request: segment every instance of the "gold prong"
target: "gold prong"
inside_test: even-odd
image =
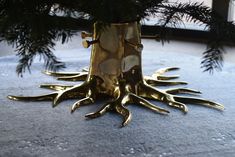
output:
[[[143,106],[148,108],[159,113],[164,114],[170,113],[169,111],[162,108],[154,105],[145,99],[138,96],[134,94],[130,93],[130,96],[131,100],[134,100],[132,101],[138,104],[143,105]]]
[[[178,75],[166,76],[155,74],[153,74],[152,77],[158,80],[170,80],[179,78],[179,76]]]
[[[181,110],[185,113],[189,112],[188,111],[188,109],[186,105],[180,102],[174,101],[172,101],[168,103],[169,105],[170,106],[175,107]]]
[[[84,48],[89,48],[90,46],[99,42],[99,40],[93,40],[91,41],[86,40],[82,41],[82,44]]]
[[[63,90],[65,90],[69,88],[72,88],[73,86],[66,85],[52,84],[44,84],[40,85],[40,88],[50,89],[58,91]]]
[[[92,37],[93,35],[90,33],[83,31],[81,33],[81,38],[84,39],[88,37]]]
[[[224,109],[223,105],[207,100],[198,98],[190,97],[179,96],[173,95],[169,93],[162,91],[164,90],[155,89],[148,85],[144,85],[143,83],[143,86],[141,86],[140,96],[156,100],[164,102],[169,104],[170,106],[179,108],[185,112],[189,111],[188,110],[186,105],[184,104],[189,103],[190,103],[202,105],[210,107],[217,109],[222,110]],[[182,90],[185,92],[192,92],[199,93],[199,91],[195,91],[190,89],[181,89],[182,92]]]
[[[173,85],[171,86],[176,85],[186,85],[189,83],[182,81],[174,81],[176,82],[166,81],[152,80],[146,80],[147,83],[154,86],[168,86]]]
[[[159,86],[174,85],[187,85],[187,82],[181,81],[174,81],[176,82],[170,81],[166,81],[158,80],[148,76],[144,76],[144,80],[145,80],[147,84],[155,86]]]
[[[73,81],[85,81],[87,78],[88,74],[86,73],[80,73],[80,74],[72,76],[59,77],[57,78],[58,80]]]
[[[59,91],[58,95],[55,97],[52,103],[52,106],[53,108],[57,106],[61,101],[66,99],[65,94],[65,92]]]
[[[82,72],[87,72],[88,73],[89,72],[89,68],[88,67],[84,67],[82,70]]]
[[[7,96],[9,99],[17,101],[40,101],[49,100],[53,100],[54,98],[57,94],[58,93],[50,93],[52,94],[48,94],[36,96],[15,96],[11,95]]]
[[[118,113],[123,116],[123,121],[122,126],[124,127],[125,126],[130,122],[131,118],[131,114],[129,110],[120,104],[121,105],[117,105],[116,104],[115,109],[117,112]]]
[[[201,92],[200,91],[187,88],[172,88],[174,89],[170,89],[166,90],[166,93],[173,94],[187,93],[188,94],[201,94]]]
[[[90,86],[90,84],[85,82],[85,83],[78,85],[76,85],[72,87],[65,90],[57,91],[57,95],[53,101],[53,107],[57,106],[62,100],[70,99],[74,98],[78,98],[83,97],[86,95],[88,90],[89,90]]]
[[[220,110],[224,110],[224,106],[218,103],[203,99],[199,98],[189,97],[178,96],[174,96],[174,100],[184,103],[197,104],[202,105],[213,108]]]
[[[161,75],[169,71],[173,71],[181,69],[177,67],[165,67],[167,68],[162,68],[157,70],[156,72],[155,70],[155,73]]]
[[[71,113],[72,113],[81,106],[86,105],[93,103],[94,103],[94,100],[92,98],[88,97],[85,98],[80,100],[74,103],[71,108]]]
[[[51,76],[60,77],[71,76],[78,75],[82,73],[85,73],[83,72],[55,72],[47,71],[43,71],[44,74]]]
[[[101,107],[98,111],[91,113],[85,115],[85,117],[90,118],[95,118],[99,117],[103,115],[109,110],[110,110],[111,105],[109,103]]]

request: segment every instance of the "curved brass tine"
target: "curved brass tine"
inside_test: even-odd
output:
[[[141,94],[141,96],[147,98],[159,101],[166,103],[170,106],[172,107],[179,108],[179,109],[185,111],[183,112],[187,112],[188,110],[186,105],[180,102],[177,102],[174,100],[172,95],[168,94],[167,93],[163,91],[159,91],[152,87],[147,85],[143,84]]]
[[[59,77],[57,78],[58,80],[71,81],[85,81],[87,79],[88,73],[84,73],[80,74],[72,76]]]
[[[82,72],[89,72],[89,67],[84,67],[82,70]]]
[[[42,84],[41,86],[40,84],[40,88],[42,88],[54,90],[58,91],[63,90],[65,90],[69,88],[72,88],[74,86],[66,85],[52,84]]]
[[[62,100],[64,100],[74,98],[78,98],[83,97],[85,96],[87,91],[89,88],[89,84],[85,83],[79,85],[77,85],[65,90],[59,91],[58,90],[58,95],[54,98],[53,103],[53,107],[57,106]]]
[[[94,103],[94,100],[92,98],[88,97],[84,98],[74,103],[71,108],[71,113],[72,113],[81,106],[90,104]]]
[[[147,84],[155,86],[159,86],[174,85],[187,85],[187,82],[181,81],[165,81],[154,79],[148,78],[143,79],[145,80]]]
[[[57,77],[68,76],[72,76],[80,74],[82,72],[55,72],[47,71],[43,71],[44,74]]]
[[[55,92],[55,93],[48,94],[36,96],[15,96],[11,95],[7,96],[9,99],[17,101],[41,101],[48,100],[52,100],[59,94]]]
[[[134,94],[129,93],[131,94],[129,94],[131,100],[135,103],[142,105],[145,107],[150,109],[159,113],[164,114],[170,113],[169,111],[160,107],[156,106],[145,99],[138,96]]]
[[[169,71],[173,71],[181,69],[177,67],[165,67],[167,68],[162,68],[155,71],[155,73],[161,75]]]
[[[177,108],[181,110],[185,113],[189,112],[188,111],[188,110],[187,106],[183,103],[175,101],[172,101],[168,102],[168,104],[169,106]]]
[[[81,33],[81,38],[84,39],[88,37],[92,37],[93,35],[90,33],[83,31]]]
[[[176,101],[184,103],[197,104],[213,108],[220,110],[224,110],[224,106],[221,104],[214,102],[204,99],[191,97],[175,96],[174,95],[174,100],[176,100]]]
[[[112,106],[108,103],[104,105],[98,110],[98,111],[90,113],[85,115],[85,117],[90,118],[96,118],[101,116],[105,114],[111,107]]]
[[[173,88],[171,89],[165,90],[166,93],[173,94],[182,94],[180,93],[185,94],[183,93],[188,94],[201,94],[201,92],[197,90],[186,88]]]
[[[145,83],[141,85],[140,88],[138,95],[139,96],[145,98],[151,99],[159,101],[162,101],[162,99],[165,95],[159,91],[154,88],[154,87],[149,85]]]
[[[127,125],[130,121],[132,116],[131,115],[130,111],[126,108],[120,104],[120,105],[115,106],[115,109],[117,112],[118,113],[122,116],[123,116],[123,121],[122,125],[123,127]]]
[[[158,80],[170,80],[179,78],[179,75],[177,75],[165,76],[157,74],[153,74],[152,77]]]

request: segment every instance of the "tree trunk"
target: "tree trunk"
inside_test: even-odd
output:
[[[115,90],[120,84],[122,82],[131,87],[132,91],[134,91],[136,84],[143,81],[141,61],[141,54],[143,47],[141,43],[141,39],[140,26],[138,22],[132,22],[134,23],[113,24],[109,27],[105,28],[101,33],[97,33],[97,27],[95,23],[93,39],[97,43],[93,44],[90,63],[89,75],[88,80],[93,76],[97,76],[97,77],[101,78],[102,82],[100,85],[100,92],[105,93],[111,96],[115,96]]]

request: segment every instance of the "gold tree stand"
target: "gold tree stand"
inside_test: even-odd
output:
[[[94,35],[82,33],[82,38],[92,37],[92,41],[85,40],[83,43],[84,48],[92,45],[90,65],[89,69],[82,72],[61,73],[45,72],[46,74],[58,77],[59,80],[74,81],[86,81],[79,85],[72,86],[48,84],[41,85],[41,88],[45,88],[54,90],[56,91],[45,95],[25,97],[19,96],[8,96],[8,98],[13,100],[32,101],[53,100],[53,107],[63,100],[75,98],[76,99],[81,99],[72,105],[71,112],[73,112],[81,106],[82,106],[94,103],[97,99],[103,96],[107,96],[111,97],[111,101],[107,103],[97,111],[86,115],[89,118],[96,118],[111,110],[115,111],[122,116],[124,120],[122,126],[127,125],[131,119],[131,114],[126,105],[131,103],[132,104],[140,105],[162,114],[166,114],[170,112],[149,102],[146,98],[163,102],[172,107],[178,108],[184,112],[188,111],[186,103],[193,103],[211,107],[216,109],[223,110],[223,105],[211,101],[193,97],[180,96],[175,94],[187,93],[188,94],[199,94],[200,92],[195,90],[184,88],[175,88],[164,90],[152,87],[161,85],[166,86],[170,85],[187,84],[184,82],[176,82],[168,81],[179,77],[177,76],[164,76],[165,72],[179,69],[177,68],[167,68],[156,71],[151,77],[142,75],[141,54],[143,47],[141,43],[140,25],[136,22],[131,23],[113,24],[97,34],[97,24],[94,25]]]

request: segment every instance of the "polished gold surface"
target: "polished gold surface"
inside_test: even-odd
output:
[[[161,114],[168,114],[169,111],[153,104],[146,99],[156,100],[165,103],[169,106],[179,109],[186,113],[188,110],[186,103],[191,104],[198,104],[221,110],[224,108],[221,104],[199,98],[186,96],[180,96],[176,94],[186,94],[195,95],[200,94],[200,91],[184,88],[179,88],[161,89],[153,87],[154,86],[184,85],[187,82],[177,81],[171,81],[180,77],[176,75],[170,76],[165,75],[165,72],[177,70],[180,68],[174,67],[165,68],[157,70],[152,76],[142,76],[141,55],[143,47],[141,43],[140,25],[136,22],[132,23],[118,24],[113,24],[98,35],[96,32],[96,24],[95,24],[92,41],[85,41],[85,47],[92,45],[90,64],[89,69],[85,69],[81,72],[65,72],[61,73],[57,72],[44,72],[45,74],[53,76],[60,80],[73,81],[85,81],[79,85],[71,86],[56,84],[44,84],[39,87],[54,90],[52,93],[38,96],[25,97],[19,96],[8,96],[8,98],[13,100],[34,101],[52,100],[53,104],[52,105],[54,108],[60,102],[67,99],[80,99],[71,106],[71,114],[81,106],[92,104],[99,98],[106,96],[110,97],[111,100],[95,112],[86,115],[87,118],[95,118],[101,116],[107,112],[112,110],[114,111],[123,117],[122,127],[126,125],[130,122],[132,116],[127,107],[128,104],[133,104],[140,105]],[[90,37],[92,34],[82,33],[83,38]]]
[[[81,38],[83,39],[94,36],[90,33],[83,31],[81,33]]]
[[[85,48],[89,48],[91,45],[99,42],[99,40],[94,40],[90,41],[88,40],[84,40],[82,43],[83,47]]]

